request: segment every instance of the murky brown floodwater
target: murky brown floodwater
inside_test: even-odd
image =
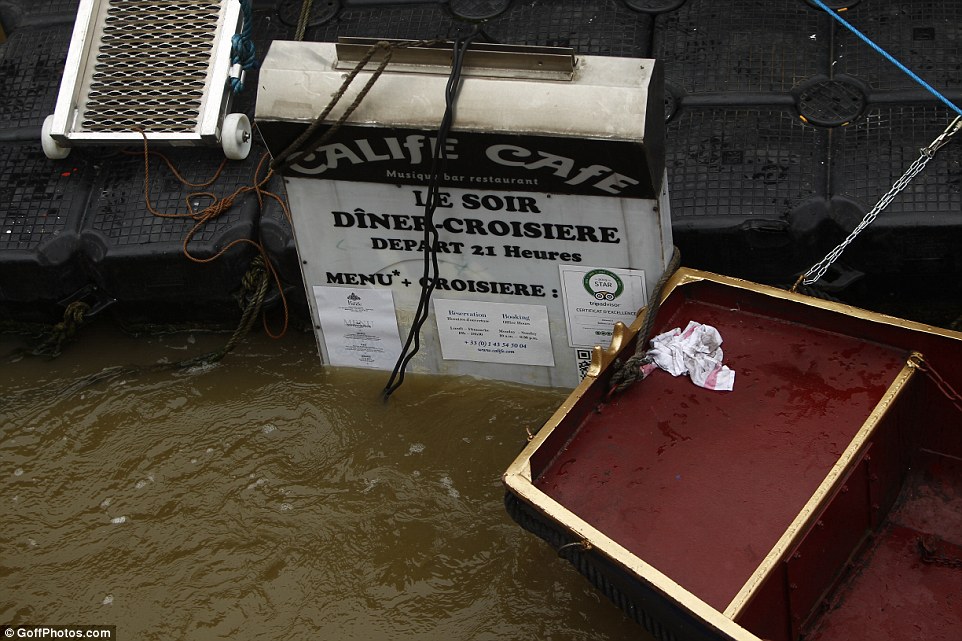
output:
[[[364,639],[417,640],[628,639],[644,636],[546,545],[514,524],[503,511],[500,475],[525,442],[525,427],[536,430],[565,396],[562,392],[462,379],[411,376],[386,406],[377,399],[386,375],[320,367],[312,336],[295,334],[278,342],[252,337],[218,366],[188,373],[142,369],[163,359],[174,361],[219,347],[227,337],[203,335],[136,339],[105,329],[90,329],[56,361],[4,358],[0,370],[0,470],[3,526],[0,530],[0,624],[116,624],[121,640],[178,639]],[[16,345],[3,339],[0,355]]]

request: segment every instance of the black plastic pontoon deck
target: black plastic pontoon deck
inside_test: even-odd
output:
[[[581,54],[658,57],[665,64],[668,168],[675,238],[687,265],[771,283],[788,284],[846,234],[948,122],[949,110],[805,0],[458,0],[421,2],[315,1],[306,40],[332,40],[342,35],[399,38],[449,37],[481,20],[487,40],[515,44],[572,46]],[[77,4],[74,0],[0,0],[0,21],[8,39],[0,45],[0,317],[55,321],[63,312],[62,300],[89,286],[118,301],[114,313],[191,319],[232,317],[239,313],[232,297],[253,255],[249,247],[235,247],[217,264],[198,267],[181,256],[181,244],[190,222],[154,218],[143,205],[143,179],[138,158],[98,149],[78,149],[65,161],[48,161],[39,149],[40,125],[53,108]],[[961,145],[944,147],[926,171],[850,249],[830,291],[851,302],[945,325],[957,316],[962,282]],[[957,103],[962,97],[962,42],[957,27],[962,17],[962,1],[853,0],[830,3],[866,32]],[[295,296],[302,290],[291,233],[277,210],[260,213],[250,196],[196,237],[191,246],[198,255],[210,255],[237,237],[260,238]],[[292,39],[301,0],[254,1],[254,37],[261,57],[273,39]],[[150,190],[159,207],[182,211],[185,190],[155,159]],[[208,179],[222,160],[220,149],[172,154],[190,179]],[[248,182],[262,147],[256,146],[249,160],[233,164],[215,191],[223,195]],[[256,81],[252,76],[238,108],[251,115]]]

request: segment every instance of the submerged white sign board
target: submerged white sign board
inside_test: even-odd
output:
[[[580,379],[578,356],[593,344],[607,344],[606,316],[629,321],[661,273],[673,249],[664,176],[662,99],[654,61],[583,57],[570,81],[464,77],[454,126],[445,146],[448,160],[440,175],[440,194],[432,221],[437,230],[438,276],[412,371],[467,375],[541,385],[574,387]],[[433,135],[444,109],[445,74],[391,73],[389,67],[345,126],[321,146],[315,146],[284,173],[303,276],[307,289],[390,292],[401,338],[408,334],[421,298],[426,230],[425,208]],[[275,42],[262,67],[256,117],[270,151],[276,154],[300,134],[341,83],[342,73],[335,68],[333,44]],[[347,365],[352,338],[335,324],[340,313],[325,308],[333,298],[309,296],[323,358]],[[625,286],[611,302],[617,314],[579,312],[587,294],[574,288],[591,273],[615,275]],[[387,304],[375,316],[387,325]],[[362,86],[368,74],[363,71],[355,83]],[[475,314],[472,324],[457,313]],[[342,100],[353,100],[353,87]],[[611,117],[598,119],[603,108]]]
[[[439,276],[433,296],[450,307],[460,300],[465,309],[492,309],[494,304],[517,306],[539,320],[536,343],[513,353],[515,360],[502,352],[498,359],[482,359],[477,356],[496,352],[475,352],[466,358],[467,345],[453,347],[451,325],[438,312],[437,301],[422,332],[422,352],[412,361],[418,371],[466,374],[545,385],[575,386],[579,377],[574,347],[607,344],[615,320],[631,320],[635,312],[646,303],[644,277],[649,273],[661,274],[662,236],[644,228],[645,214],[651,217],[650,204],[643,200],[527,192],[478,192],[452,188],[441,191],[446,206],[437,210]],[[421,292],[423,237],[422,187],[291,178],[288,189],[304,275],[309,286],[350,290],[360,288],[392,292],[402,337],[411,324]],[[585,276],[590,273],[615,275],[625,287],[612,301],[596,301],[583,287]],[[614,303],[616,312],[605,329],[605,313],[597,313],[588,302]],[[645,269],[631,270],[610,265],[629,265],[632,255],[649,256]],[[495,205],[512,199],[525,202],[526,210],[507,211]],[[321,322],[325,352],[332,353],[332,338]],[[529,354],[539,354],[533,363]],[[484,201],[492,207],[477,206]]]

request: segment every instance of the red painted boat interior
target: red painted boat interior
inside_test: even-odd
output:
[[[658,331],[685,326],[690,319],[717,327],[724,340],[725,363],[736,372],[734,392],[716,392],[697,387],[688,378],[657,371],[585,420],[567,446],[534,481],[538,487],[568,509],[714,607],[724,610],[818,487],[904,365],[909,352],[735,308],[688,299],[659,316]]]
[[[774,566],[736,621],[762,638],[777,641],[820,639],[827,641],[880,638],[961,640],[962,636],[962,520],[962,458],[929,447],[949,446],[962,440],[962,414],[924,373],[917,373],[900,392],[835,491],[824,502],[793,548]],[[940,441],[945,425],[955,428],[953,440]],[[948,417],[944,423],[932,417]]]
[[[716,326],[724,340],[725,363],[737,372],[733,393],[701,390],[688,379],[659,371],[606,401],[606,373],[588,388],[530,459],[534,484],[570,511],[719,611],[724,611],[825,478],[914,351],[922,353],[925,362],[904,385],[837,482],[735,616],[735,621],[766,641],[844,641],[868,639],[962,641],[962,401],[949,399],[954,390],[962,390],[962,341],[895,322],[867,320],[845,312],[705,280],[683,284],[663,303],[654,333],[696,321]]]
[[[871,546],[849,572],[848,578],[827,603],[825,614],[815,621],[804,637],[813,641],[849,641],[855,639],[877,639],[943,641],[959,641],[962,637],[962,460],[925,450],[916,453],[897,502]]]

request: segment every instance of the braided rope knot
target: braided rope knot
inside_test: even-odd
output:
[[[262,256],[258,255],[252,260],[249,268],[242,278],[242,288],[246,294],[252,293],[259,289],[266,280],[267,270]]]
[[[65,308],[63,320],[51,327],[47,336],[31,353],[38,356],[57,356],[61,353],[63,345],[72,338],[83,323],[91,309],[90,305],[82,301],[73,301]]]
[[[618,394],[624,391],[636,382],[643,380],[647,377],[645,366],[653,363],[652,359],[647,355],[640,356],[636,354],[628,358],[617,371],[613,375],[609,385],[610,390],[608,394]]]
[[[671,258],[650,296],[648,305],[645,311],[645,321],[636,336],[635,353],[618,366],[609,381],[609,395],[620,393],[636,382],[645,379],[647,375],[645,367],[653,362],[651,358],[647,353],[647,346],[661,303],[662,294],[669,279],[680,266],[681,257],[678,248],[674,246]]]
[[[216,200],[201,212],[198,218],[206,221],[210,219],[215,218],[228,211],[232,208],[236,199],[239,194],[235,192],[223,198]]]

